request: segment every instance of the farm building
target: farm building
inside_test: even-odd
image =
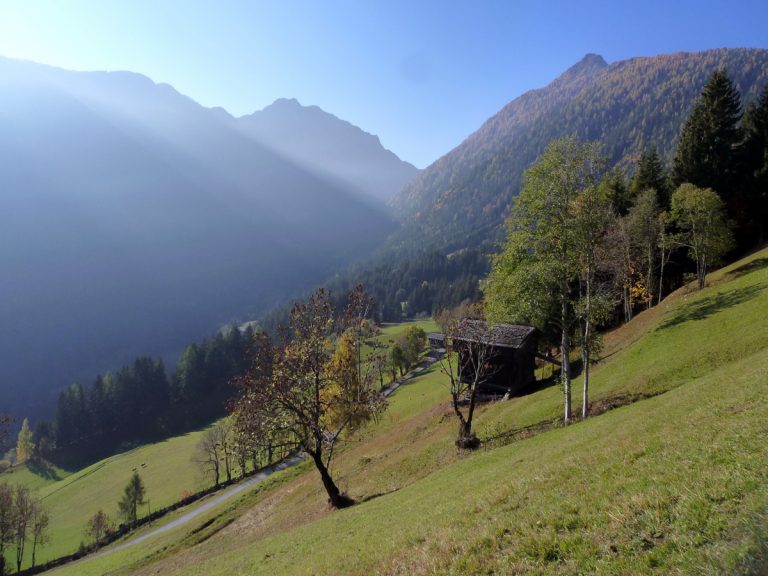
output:
[[[539,334],[538,330],[533,326],[502,324],[489,326],[482,320],[465,319],[459,325],[453,337],[453,346],[458,354],[460,379],[467,384],[472,383],[477,373],[478,377],[477,393],[482,396],[502,396],[506,394],[513,395],[518,393],[535,382],[535,363]]]
[[[430,348],[434,350],[445,349],[445,335],[441,333],[432,332],[427,335],[428,340]]]

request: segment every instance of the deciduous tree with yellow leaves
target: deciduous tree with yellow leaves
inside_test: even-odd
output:
[[[263,335],[252,367],[239,383],[240,397],[233,407],[234,420],[240,433],[256,441],[264,435],[275,439],[292,450],[305,452],[316,466],[332,506],[339,509],[353,504],[353,500],[339,490],[331,475],[330,466],[335,449],[343,433],[358,427],[378,414],[384,405],[384,400],[362,366],[362,327],[369,307],[357,305],[354,300],[364,298],[364,294],[356,290],[351,297],[350,307],[342,320],[337,319],[332,299],[327,291],[319,289],[305,302],[295,304],[291,310],[289,327],[284,331],[282,342],[276,345],[265,341]]]

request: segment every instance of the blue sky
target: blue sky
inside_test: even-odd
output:
[[[78,70],[132,70],[169,84],[206,106],[222,106],[237,116],[260,109],[280,97],[296,97],[303,104],[315,104],[379,136],[385,146],[422,168],[455,146],[506,103],[528,89],[545,85],[588,52],[600,53],[608,62],[636,56],[721,47],[768,47],[768,3],[764,1],[569,2],[541,1],[373,1],[359,0],[274,1],[64,0],[0,0],[0,54]]]

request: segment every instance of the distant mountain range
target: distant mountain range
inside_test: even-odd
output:
[[[589,54],[546,87],[527,92],[509,103],[458,146],[425,169],[394,198],[393,204],[404,225],[392,240],[393,244],[426,244],[450,251],[499,238],[504,220],[514,198],[520,189],[524,172],[537,158],[550,141],[564,135],[574,135],[583,140],[600,140],[611,162],[629,171],[644,149],[655,144],[668,162],[675,150],[681,126],[711,73],[724,68],[740,90],[744,104],[754,99],[768,82],[768,49],[719,49],[697,53],[684,53],[637,58],[608,64],[599,55]]]
[[[116,367],[138,355],[172,355],[180,347],[215,331],[222,323],[253,318],[311,286],[377,247],[396,226],[384,204],[417,170],[382,147],[377,138],[317,108],[303,108],[294,101],[279,101],[262,112],[238,119],[219,109],[207,109],[169,87],[132,72],[71,72],[32,63],[0,58],[0,270],[0,409],[32,414],[51,406],[52,393],[75,380],[90,380],[97,372]]]
[[[393,153],[383,148],[378,138],[345,121],[339,119],[316,106],[302,106],[294,99],[280,99],[261,111],[236,119],[237,124],[243,132],[269,148],[301,166],[309,169],[355,191],[360,191],[379,201],[387,202],[415,177],[419,169],[401,160]]]

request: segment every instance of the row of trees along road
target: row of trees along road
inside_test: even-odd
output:
[[[582,418],[589,412],[589,369],[602,343],[596,328],[613,319],[617,302],[621,302],[625,321],[629,321],[636,309],[660,302],[665,289],[679,285],[687,262],[674,262],[673,255],[684,251],[694,271],[699,290],[705,286],[708,270],[736,247],[743,252],[763,241],[768,213],[766,178],[768,171],[768,86],[757,103],[751,104],[743,120],[738,93],[722,71],[713,74],[683,128],[672,171],[668,175],[654,148],[643,155],[630,185],[617,170],[609,170],[598,143],[580,143],[570,136],[550,143],[540,160],[525,175],[523,188],[507,220],[508,238],[502,252],[493,259],[492,271],[484,286],[486,315],[491,322],[524,322],[538,326],[551,342],[558,341],[562,360],[561,381],[564,394],[564,423],[572,418],[570,353],[574,344],[581,347],[583,378]],[[664,276],[672,263],[679,273],[673,280]],[[738,243],[733,241],[733,228],[739,231]]]
[[[12,486],[4,482],[0,484],[0,575],[6,574],[6,553],[7,549],[13,549],[17,571],[21,571],[21,566],[28,551],[31,555],[31,567],[36,565],[36,553],[38,548],[48,543],[49,539],[48,529],[49,517],[41,503],[27,487],[20,485]]]
[[[334,451],[343,433],[354,430],[381,413],[385,406],[385,400],[375,385],[375,369],[363,361],[362,347],[368,328],[372,301],[359,285],[350,295],[345,311],[338,317],[328,291],[320,289],[305,302],[295,304],[291,311],[289,325],[278,342],[273,343],[266,334],[256,335],[257,344],[252,368],[238,381],[240,394],[232,409],[233,422],[246,443],[256,445],[264,443],[307,454],[319,472],[331,505],[336,508],[346,507],[354,502],[340,491],[329,472]]]

